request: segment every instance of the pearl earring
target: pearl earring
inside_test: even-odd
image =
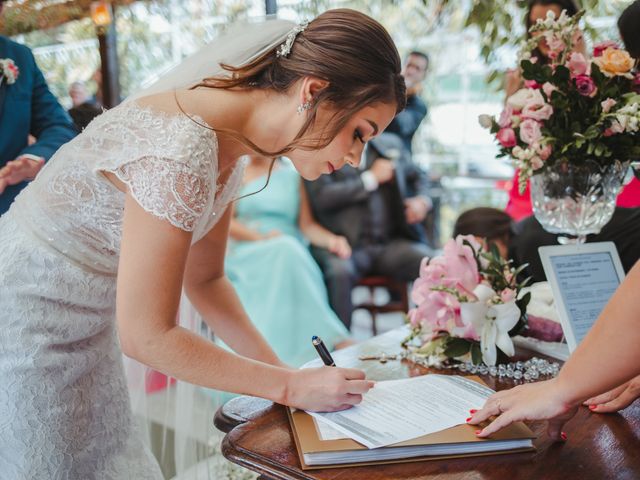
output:
[[[311,99],[305,102],[305,103],[298,105],[297,109],[297,113],[300,115],[301,114],[305,111],[310,109],[312,105]]]

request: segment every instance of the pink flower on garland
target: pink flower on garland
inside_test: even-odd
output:
[[[0,86],[4,80],[8,85],[15,83],[19,75],[19,68],[15,64],[13,60],[8,58],[0,59]]]

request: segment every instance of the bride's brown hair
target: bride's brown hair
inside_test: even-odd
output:
[[[230,130],[213,128],[217,132],[228,134],[261,155],[272,157],[286,154],[295,148],[319,149],[328,145],[344,126],[353,114],[364,107],[379,103],[396,103],[398,113],[404,108],[406,100],[404,79],[401,75],[401,61],[393,40],[382,25],[366,15],[352,9],[333,9],[325,12],[310,22],[304,31],[298,33],[288,55],[277,56],[278,45],[249,63],[239,66],[221,65],[230,75],[207,78],[191,88],[203,87],[225,89],[263,89],[285,94],[300,79],[309,76],[327,81],[328,85],[314,97],[305,122],[293,141],[280,150],[273,152],[266,151],[238,133]],[[305,140],[304,135],[315,123],[319,105],[329,106],[335,112],[323,133],[315,138]]]

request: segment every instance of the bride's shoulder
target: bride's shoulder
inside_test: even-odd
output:
[[[202,118],[184,113],[179,110],[164,108],[162,104],[147,101],[147,98],[128,100],[117,106],[105,112],[94,120],[83,133],[89,137],[107,139],[120,143],[129,150],[145,149],[155,153],[169,156],[176,159],[192,157],[197,154],[208,157],[217,156],[217,139],[214,131]]]

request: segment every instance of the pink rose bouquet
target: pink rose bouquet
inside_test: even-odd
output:
[[[520,64],[525,81],[523,87],[508,98],[503,112],[497,119],[481,114],[480,123],[494,134],[500,148],[500,156],[510,156],[520,171],[520,190],[524,190],[528,178],[543,171],[546,167],[560,163],[580,164],[592,158],[601,166],[640,159],[640,73],[633,72],[634,60],[616,42],[608,41],[595,45],[591,60],[573,47],[579,35],[578,24],[583,12],[569,18],[564,11],[557,20],[553,12],[549,12],[546,19],[538,20],[529,31],[534,34],[521,51]],[[542,36],[550,49],[550,62],[546,64],[531,56]]]
[[[411,297],[416,307],[409,311],[408,317],[413,333],[404,341],[404,346],[430,358],[436,363],[452,359],[465,360],[469,358],[476,364],[484,362],[487,366],[495,365],[499,351],[508,356],[514,356],[514,347],[510,337],[526,327],[526,308],[530,295],[517,298],[526,281],[518,284],[516,278],[524,266],[517,270],[511,267],[511,262],[503,260],[494,244],[487,251],[471,236],[459,236],[446,243],[441,256],[423,259],[418,279],[414,282]]]

